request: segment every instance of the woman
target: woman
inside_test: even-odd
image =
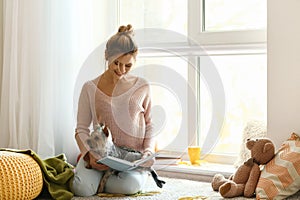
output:
[[[89,136],[91,131],[89,128],[92,123],[93,129],[100,122],[104,123],[110,128],[115,145],[141,152],[144,157],[151,155],[154,151],[154,139],[152,131],[150,88],[149,83],[143,79],[129,74],[136,61],[136,57],[139,49],[133,39],[133,30],[131,25],[119,27],[118,32],[109,39],[106,45],[105,56],[108,66],[105,72],[95,79],[85,83],[82,89],[79,99],[77,121],[77,125],[75,137],[82,155],[88,154],[89,158],[89,164],[81,157],[75,170],[75,175],[72,188],[75,195],[82,196],[90,196],[96,194],[98,186],[107,166],[95,163],[100,157],[89,152],[89,148],[85,141]],[[112,175],[108,178],[103,192],[114,193],[133,194],[142,190],[148,176],[146,172],[136,170],[132,170],[128,172],[122,172],[117,175]],[[151,160],[146,165],[151,166],[155,160]],[[88,169],[84,166],[88,164],[93,169]]]

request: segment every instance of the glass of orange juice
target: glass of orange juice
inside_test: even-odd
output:
[[[200,146],[189,146],[188,149],[188,153],[191,164],[199,164],[200,162],[201,149]]]

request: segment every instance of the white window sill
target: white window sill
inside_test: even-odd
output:
[[[154,165],[154,168],[160,176],[162,176],[174,178],[182,178],[192,180],[211,182],[212,179],[215,174],[219,173],[223,174],[227,178],[236,171],[236,168],[232,165],[231,165],[212,163],[205,162],[199,166],[189,165]]]

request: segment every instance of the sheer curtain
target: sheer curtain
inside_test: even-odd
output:
[[[72,0],[3,0],[3,58],[0,119],[1,135],[0,147],[23,149],[31,148],[43,158],[62,153],[66,154],[70,162],[74,163],[79,151],[74,138],[75,116],[73,109],[73,95],[75,82],[81,67],[88,55],[111,34],[114,23],[108,23],[104,16],[108,11],[109,6],[102,1],[92,0],[78,1]]]

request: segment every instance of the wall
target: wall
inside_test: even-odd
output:
[[[296,132],[300,134],[300,22],[299,24],[300,14],[299,10],[300,6],[300,0],[294,0],[283,1],[275,0],[268,0],[268,80],[268,131],[269,135],[274,141],[277,147],[285,140],[288,138],[291,132]]]
[[[1,96],[2,80],[2,73],[3,57],[3,0],[0,0],[0,105],[1,103]]]

